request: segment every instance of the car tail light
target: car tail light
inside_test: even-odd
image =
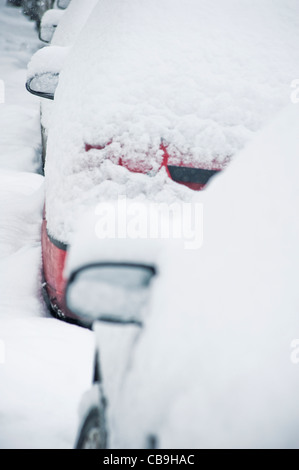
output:
[[[198,191],[202,190],[213,176],[220,172],[221,168],[217,164],[217,168],[207,168],[196,166],[189,163],[184,165],[183,156],[177,165],[177,157],[176,160],[176,164],[169,163],[170,157],[167,146],[162,142],[160,148],[163,153],[162,162],[158,170],[154,172],[151,164],[145,160],[141,161],[133,161],[128,158],[124,158],[112,159],[113,163],[117,164],[125,168],[134,173],[148,174],[148,175],[153,176],[164,167],[170,179],[193,190]],[[86,152],[93,149],[102,150],[108,146],[111,145],[112,141],[103,146],[93,146],[86,143],[85,148]]]
[[[184,185],[193,190],[198,191],[202,190],[213,176],[221,171],[219,167],[216,169],[208,169],[201,167],[196,166],[189,163],[188,164],[184,163],[184,157],[178,158],[176,156],[175,164],[170,163],[171,158],[168,152],[167,146],[162,143],[161,145],[161,149],[163,152],[163,162],[162,167],[165,167],[168,175],[172,180],[180,184]]]
[[[178,183],[185,185],[191,189],[196,190],[202,190],[206,185],[211,177],[218,173],[221,170],[211,170],[181,166],[168,165],[168,169],[172,180]]]

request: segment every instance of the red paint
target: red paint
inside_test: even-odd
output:
[[[114,163],[126,168],[130,171],[135,173],[148,174],[152,171],[151,165],[146,165],[146,162],[132,162],[126,159],[120,157],[117,161],[114,161]],[[170,157],[167,145],[162,142],[159,148],[163,151],[162,162],[158,172],[163,168],[165,168],[167,174],[170,179],[172,179],[168,166],[168,164]],[[175,181],[179,184],[186,186],[190,189],[195,191],[199,191],[204,189],[206,185],[204,184],[195,183],[179,181]],[[186,164],[183,161],[183,154],[180,162],[175,165],[182,167],[205,169],[204,165],[200,165]],[[86,152],[93,149],[102,150],[107,146],[111,145],[112,141],[109,141],[106,145],[102,146],[98,145],[92,146],[94,145],[85,144],[85,148]],[[220,172],[222,168],[214,161],[212,168],[205,168],[207,169],[212,169]]]
[[[65,316],[69,318],[76,319],[76,317],[67,309],[65,299],[65,290],[67,282],[63,275],[67,253],[67,250],[62,247],[48,236],[47,229],[47,224],[45,211],[42,226],[42,248],[43,270],[46,291],[51,305],[56,312],[59,311]],[[146,161],[141,163],[131,162],[127,159],[119,158],[117,164],[126,168],[131,172],[147,174],[153,169],[148,165]],[[163,168],[166,170],[168,177],[172,179],[168,165],[169,165],[170,156],[166,145],[162,142],[160,148],[163,152],[162,161],[159,171]],[[204,189],[205,185],[197,183],[190,183],[181,181],[177,182],[197,191]],[[92,149],[102,150],[113,142],[111,141],[104,146],[93,146],[86,143],[85,148],[86,152]],[[186,166],[183,162],[183,155],[181,161],[175,164],[180,167],[199,168],[190,164]],[[219,167],[214,169],[221,171]]]
[[[64,313],[66,313],[65,294],[66,281],[63,276],[63,274],[67,252],[66,250],[63,250],[54,245],[48,236],[46,219],[44,218],[42,225],[42,251],[43,269],[44,281],[46,284],[45,288],[52,307],[60,310]]]
[[[206,185],[197,183],[180,182],[179,184],[183,185],[187,187],[192,190],[196,191],[200,191],[204,189]]]
[[[168,166],[169,155],[167,149],[167,147],[163,144],[165,143],[161,143],[160,148],[163,152],[163,157],[162,164],[160,168],[160,170],[164,167],[166,171],[169,178],[171,178],[171,176],[167,164]]]

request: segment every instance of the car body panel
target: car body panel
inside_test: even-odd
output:
[[[62,244],[55,243],[55,240],[50,238],[47,231],[47,223],[44,217],[42,224],[42,250],[43,272],[43,279],[45,283],[44,287],[46,291],[52,308],[59,315],[66,311],[64,296],[66,281],[64,278],[63,274],[67,252],[67,247]]]

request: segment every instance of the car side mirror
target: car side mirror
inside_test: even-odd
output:
[[[98,321],[122,324],[135,324],[141,326],[143,322],[144,312],[148,302],[150,293],[151,281],[156,272],[155,266],[116,262],[110,263],[106,262],[86,265],[78,269],[72,273],[66,288],[66,304],[68,309],[81,320],[91,322]]]
[[[64,11],[63,11],[56,9],[50,9],[45,12],[41,20],[40,26],[39,29],[39,39],[44,42],[49,44],[52,40],[54,34],[62,16],[64,15]]]
[[[28,66],[27,74],[26,89],[31,93],[42,98],[53,100],[54,98],[55,92],[59,82],[59,75],[64,63],[65,58],[68,52],[69,48],[56,46],[49,46],[41,49],[34,54]]]
[[[58,0],[57,3],[57,7],[61,9],[65,9],[69,6],[70,0]]]
[[[26,84],[26,88],[31,94],[47,99],[54,100],[55,91],[58,85],[59,79],[59,74],[47,73],[45,73],[36,75],[27,80]]]

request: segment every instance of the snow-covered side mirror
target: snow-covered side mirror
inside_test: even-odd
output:
[[[59,80],[59,75],[69,50],[69,48],[56,46],[49,46],[41,49],[34,54],[28,66],[27,74],[26,89],[31,93],[39,97],[53,100]]]
[[[121,324],[133,324],[141,326],[143,321],[144,311],[147,305],[149,298],[151,281],[156,272],[154,266],[129,263],[113,262],[106,262],[102,263],[96,263],[83,266],[71,274],[66,290],[66,300],[67,308],[81,320],[90,322],[99,321]]]
[[[70,0],[58,0],[57,3],[57,7],[61,9],[65,9],[69,6]]]
[[[48,73],[40,74],[30,78],[26,83],[26,88],[30,93],[43,98],[47,99],[54,100],[55,91],[58,85],[59,79],[59,74]]]
[[[49,9],[51,10],[46,11],[43,16],[41,22],[39,30],[39,39],[44,42],[46,43],[50,43],[62,16],[64,15],[64,11],[63,11],[56,9]]]

